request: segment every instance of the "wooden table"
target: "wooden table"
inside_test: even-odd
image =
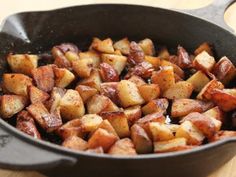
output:
[[[68,6],[84,4],[97,3],[124,3],[137,4],[157,6],[167,8],[183,8],[183,9],[203,7],[212,2],[212,0],[78,0],[68,0],[64,1],[60,0],[43,0],[39,1],[25,0],[18,1],[12,0],[8,0],[1,3],[0,21],[5,17],[10,14],[17,12],[23,11],[42,10],[51,9]],[[208,177],[236,177],[236,156],[226,164]],[[46,177],[36,172],[22,172],[16,171],[0,170],[0,177]],[[225,19],[230,26],[236,31],[236,3],[229,8],[225,15]]]

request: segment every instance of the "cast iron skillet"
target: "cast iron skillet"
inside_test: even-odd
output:
[[[117,39],[127,36],[131,39],[139,40],[145,37],[149,37],[159,44],[165,44],[169,47],[175,48],[179,43],[191,51],[201,43],[207,41],[214,44],[218,58],[225,55],[229,57],[235,65],[236,63],[236,38],[231,29],[226,26],[223,20],[223,13],[227,6],[233,2],[232,0],[215,0],[213,4],[203,9],[181,12],[150,7],[130,5],[114,5],[108,4],[88,5],[43,12],[31,12],[16,14],[7,18],[0,28],[0,48],[1,66],[0,70],[1,74],[6,71],[7,67],[4,59],[5,55],[11,51],[19,53],[30,52],[48,51],[52,46],[61,42],[75,42],[78,46],[83,47],[89,44],[88,40],[95,36],[102,37],[110,37],[113,39]],[[207,175],[217,169],[233,157],[236,153],[236,138],[232,138],[205,145],[189,151],[161,154],[140,155],[135,157],[114,157],[106,155],[92,154],[81,152],[72,151],[44,141],[36,140],[18,131],[0,118],[0,167],[8,169],[33,170],[37,170],[50,176],[73,177],[77,176],[84,177],[91,177],[96,176],[103,177],[112,176],[139,177],[143,176],[148,177],[202,177]]]

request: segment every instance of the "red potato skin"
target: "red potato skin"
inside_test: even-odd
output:
[[[102,78],[103,81],[106,82],[118,82],[119,80],[119,76],[117,72],[112,66],[107,63],[101,63],[100,66],[100,74]]]
[[[128,56],[128,62],[133,65],[135,65],[144,61],[145,55],[142,49],[136,42],[132,41],[130,44],[130,54]]]
[[[100,87],[101,87],[101,94],[111,99],[115,104],[120,106],[121,104],[121,102],[120,102],[117,90],[117,86],[118,82],[109,82],[105,83],[102,83]]]
[[[214,136],[209,139],[210,142],[213,142],[229,138],[236,138],[236,131],[226,131],[222,130],[222,131],[217,132]]]
[[[179,46],[178,46],[177,50],[178,60],[177,64],[180,68],[184,69],[188,68],[192,66],[192,62],[190,57],[189,56],[189,55],[185,49],[183,47]]]

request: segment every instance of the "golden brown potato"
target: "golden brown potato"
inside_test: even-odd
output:
[[[117,72],[112,66],[107,63],[101,63],[100,66],[100,74],[103,81],[104,82],[118,82],[119,80],[119,76]]]
[[[167,128],[168,127],[172,132],[172,133],[176,133],[176,132],[180,126],[179,124],[174,124],[170,123],[172,124],[165,124]]]
[[[142,86],[138,87],[140,94],[145,101],[148,102],[159,97],[160,95],[160,89],[158,85],[156,84],[147,84],[143,85],[140,85]]]
[[[205,74],[201,71],[197,71],[196,73],[191,76],[191,77],[186,80],[187,82],[191,83],[194,87],[194,91],[199,92],[201,91],[206,84],[210,82],[210,80],[207,76],[206,74]]]
[[[170,54],[167,48],[166,47],[162,47],[158,52],[158,57],[160,57],[162,59],[168,60],[170,56]]]
[[[148,135],[142,127],[137,124],[134,124],[131,128],[131,138],[134,144],[134,146],[136,150],[136,152],[140,154],[144,153],[148,153],[152,152],[153,149],[152,142]]]
[[[145,84],[147,83],[140,77],[135,75],[132,75],[128,80],[134,83],[134,85],[135,83],[138,88],[140,86]]]
[[[15,94],[24,96],[28,96],[27,89],[28,86],[32,85],[32,79],[29,77],[23,74],[3,74],[3,85],[7,92]]]
[[[44,102],[46,103],[44,103],[48,110],[50,110],[50,112],[54,112],[60,105],[61,98],[63,97],[66,91],[66,90],[61,88],[55,87],[54,87],[51,93],[50,99],[46,101]]]
[[[180,68],[184,69],[189,68],[192,66],[192,62],[191,58],[188,53],[183,47],[179,45],[177,49],[177,53],[178,57],[177,59],[177,63],[173,62],[173,63],[177,64]]]
[[[42,102],[46,101],[49,97],[50,97],[48,93],[41,90],[36,87],[31,85],[31,86],[28,87],[28,92],[29,98],[31,102],[31,103]]]
[[[213,53],[211,44],[210,44],[206,42],[202,43],[194,52],[195,55],[197,55],[203,52],[204,51],[208,53],[209,55],[213,56]]]
[[[229,138],[235,138],[236,136],[236,131],[229,131],[221,130],[223,131],[218,131],[214,136],[210,138],[210,142],[212,142],[221,140]]]
[[[98,127],[99,128],[105,129],[106,130],[110,133],[114,135],[119,139],[119,137],[117,133],[116,132],[116,131],[108,120],[106,120],[106,119],[102,121]]]
[[[177,74],[180,78],[184,78],[185,75],[184,72],[179,66],[175,64],[165,60],[161,60],[160,65],[162,67],[172,66],[175,74]]]
[[[103,148],[101,147],[96,147],[98,148],[87,149],[86,152],[91,153],[103,154],[104,152]]]
[[[120,138],[128,137],[130,134],[130,132],[127,118],[123,111],[117,111],[115,112],[104,112],[100,113],[100,114],[103,119],[107,119],[111,124]]]
[[[127,57],[119,55],[109,54],[101,54],[102,62],[106,63],[110,65],[117,71],[117,72],[119,76],[125,67],[127,62]]]
[[[159,71],[154,71],[151,77],[151,79],[152,83],[157,84],[158,84],[162,92],[168,89],[175,84],[175,81],[173,68],[172,66],[162,67]]]
[[[79,58],[79,57],[78,53],[71,51],[67,51],[64,55],[67,60],[71,62],[75,60],[78,60]]]
[[[205,100],[211,100],[212,96],[212,91],[215,89],[223,89],[224,87],[224,85],[220,82],[214,79],[212,80],[205,85],[197,96],[197,99],[203,100],[207,101]]]
[[[128,38],[124,38],[114,43],[114,45],[113,45],[116,50],[120,50],[122,54],[127,55],[130,53],[130,40],[129,42]]]
[[[0,97],[0,114],[2,118],[7,119],[5,118],[10,118],[15,114],[21,111],[26,106],[27,102],[27,101],[26,97],[17,95],[4,95]]]
[[[88,78],[90,75],[92,71],[93,67],[93,60],[89,58],[85,59],[81,59],[72,61],[72,69],[77,73],[79,77],[84,78]]]
[[[130,125],[134,124],[137,120],[141,118],[142,115],[141,106],[131,106],[133,107],[129,107],[125,109],[124,108],[124,112],[127,117],[129,125]]]
[[[129,138],[125,138],[120,140],[119,140],[109,149],[108,154],[113,155],[136,155],[136,150],[135,152],[134,144],[132,142]]]
[[[145,55],[152,56],[156,55],[155,54],[155,48],[153,43],[151,39],[147,38],[142,40],[138,43],[139,45],[142,49],[143,50]]]
[[[89,149],[93,149],[98,147],[102,147],[105,153],[106,152],[110,149],[110,148],[118,139],[114,134],[110,133],[106,130],[99,128],[93,133],[93,134],[88,141],[88,147]]]
[[[16,73],[20,73],[25,74],[30,76],[31,74],[31,70],[37,68],[38,64],[38,59],[39,59],[37,55],[19,54],[9,54],[7,58],[7,61],[12,71]]]
[[[225,116],[224,112],[220,109],[219,108],[217,105],[216,107],[214,107],[211,109],[210,109],[203,113],[203,115],[210,117],[212,117],[222,122],[225,122]]]
[[[120,101],[119,99],[117,90],[118,82],[105,82],[107,83],[102,83],[100,86],[101,90],[100,91],[101,95],[107,96],[109,98],[117,105],[120,105]]]
[[[129,78],[133,75],[140,76],[142,78],[147,79],[151,77],[152,73],[154,70],[154,69],[153,65],[148,62],[144,61],[142,62],[141,62],[135,65],[134,67],[130,68],[128,73],[126,74],[125,79]]]
[[[188,149],[187,144],[187,142],[185,138],[174,138],[176,139],[171,139],[171,140],[155,142],[154,145],[154,152],[159,153],[167,152],[178,151]]]
[[[196,56],[194,60],[193,61],[193,65],[196,69],[206,71],[211,71],[213,69],[215,62],[215,61],[214,57],[210,56],[206,51],[204,51],[202,52]]]
[[[99,92],[100,90],[100,85],[102,82],[100,75],[98,70],[92,70],[92,71],[89,77],[87,78],[85,78],[79,82],[79,84],[89,86],[94,88],[98,90]]]
[[[110,38],[104,39],[106,40],[101,40],[97,38],[94,38],[92,44],[92,48],[100,52],[107,53],[114,53],[113,42]]]
[[[130,44],[130,52],[128,56],[128,61],[130,64],[135,65],[144,61],[145,55],[143,50],[142,49],[136,42],[132,41]]]
[[[88,145],[88,143],[86,141],[79,137],[75,136],[70,136],[72,137],[69,137],[63,141],[62,146],[70,149],[83,151],[87,149]]]
[[[187,115],[192,112],[200,112],[200,113],[205,111],[213,107],[215,105],[210,102],[204,102],[199,100],[189,99],[175,99],[172,104],[171,113],[171,115],[173,118],[186,116]]]
[[[80,125],[83,132],[92,132],[96,130],[99,126],[103,120],[102,117],[99,116],[95,114],[87,114],[83,116],[79,119],[81,119],[80,122],[81,120],[81,125]]]
[[[97,89],[84,85],[79,85],[74,89],[78,91],[84,103],[86,103],[88,99],[92,97],[94,95],[98,93]]]
[[[163,97],[167,98],[168,99],[175,99],[186,98],[190,98],[190,97],[192,94],[193,88],[194,88],[192,84],[186,81],[180,81],[176,83],[168,89],[163,93]]]
[[[143,98],[141,96],[136,85],[132,82],[127,80],[121,80],[118,85],[117,88],[119,98],[123,107],[127,107],[137,105],[143,104],[145,102]]]
[[[161,99],[152,100],[146,104],[146,105],[142,107],[142,113],[145,115],[157,112],[160,112],[165,113],[167,109],[169,104],[167,99],[163,98],[159,98]]]
[[[101,60],[100,55],[98,52],[92,50],[85,52],[81,52],[79,53],[79,57],[81,60],[86,59],[90,59],[88,60],[92,59],[93,67],[98,68]]]
[[[164,124],[162,124],[158,122],[152,122],[150,123],[149,124],[149,128],[152,135],[152,138],[154,142],[159,141],[164,141],[169,140],[174,138],[174,135],[170,129]]]
[[[216,77],[216,78],[224,84],[228,84],[234,77],[235,79],[236,73],[236,69],[234,65],[228,58],[224,56],[224,57],[221,58],[215,65],[212,72]]]
[[[63,119],[68,120],[74,119],[84,115],[85,114],[85,110],[84,105],[79,93],[75,90],[70,89],[66,91],[65,95],[61,98],[60,103],[60,109],[61,115]]]
[[[50,92],[53,89],[54,85],[54,78],[53,65],[44,65],[46,66],[42,66],[32,70],[32,74],[33,78],[35,81],[38,88],[46,92]]]
[[[161,59],[158,57],[149,56],[145,56],[144,60],[147,62],[150,62],[148,63],[152,64],[152,66],[156,69],[158,69],[161,64]]]
[[[68,86],[75,78],[74,74],[67,69],[63,68],[53,68],[55,76],[55,86],[57,87],[64,88]]]
[[[109,111],[116,111],[120,109],[107,97],[103,95],[99,95],[97,94],[93,96],[87,101],[87,110],[89,114],[98,114],[102,112]]]

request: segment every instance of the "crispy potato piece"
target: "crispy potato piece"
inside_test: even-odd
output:
[[[32,104],[26,108],[27,110],[32,116],[39,125],[48,132],[51,132],[59,128],[62,124],[62,121],[59,110],[58,108],[55,112],[51,113],[49,113],[45,106],[40,102],[38,102],[33,104]]]
[[[212,137],[211,137],[209,141],[212,142],[213,142],[229,138],[236,138],[236,131],[229,131],[221,130],[223,131],[219,131]]]
[[[234,65],[228,58],[224,56],[224,57],[221,58],[215,65],[212,72],[216,77],[220,81],[224,84],[228,84],[234,77],[235,79],[236,73],[236,69]]]
[[[155,54],[155,48],[153,43],[151,39],[147,38],[142,40],[138,43],[139,45],[142,49],[145,55],[152,56],[156,55]]]
[[[98,68],[101,61],[100,54],[95,51],[91,50],[90,51],[82,52],[79,53],[79,57],[81,60],[86,59],[90,59],[88,60],[92,59],[93,67]]]
[[[3,85],[6,90],[11,93],[24,96],[28,96],[27,89],[28,86],[33,85],[32,83],[32,79],[29,77],[23,74],[3,74]]]
[[[31,74],[31,70],[35,68],[37,68],[38,64],[38,59],[39,59],[37,55],[21,54],[9,54],[7,58],[7,61],[10,67],[13,72],[25,74],[30,76]]]
[[[97,94],[93,96],[87,101],[87,110],[89,114],[98,114],[102,112],[111,111],[116,111],[120,109],[107,97],[103,95],[99,95]]]
[[[134,83],[134,85],[135,83],[138,88],[140,86],[145,84],[147,83],[140,77],[135,75],[132,75],[128,80]]]
[[[156,69],[158,69],[161,64],[161,59],[158,57],[149,56],[145,56],[144,60],[147,62],[150,62],[148,63],[152,64],[152,66]]]
[[[205,74],[201,71],[197,71],[196,73],[191,76],[191,77],[186,80],[187,82],[191,83],[194,87],[194,91],[199,92],[201,91],[206,84],[210,82],[210,80],[207,76],[206,74]]]
[[[26,111],[21,111],[17,116],[16,124],[16,128],[21,131],[37,139],[41,139],[41,136],[36,127],[35,122],[31,115]]]
[[[138,87],[140,94],[145,101],[148,102],[159,97],[160,95],[160,89],[158,85],[156,84],[147,84],[143,85],[140,85],[142,86]]]
[[[124,113],[123,111],[117,111],[115,112],[103,112],[100,114],[103,119],[107,119],[111,124],[120,138],[128,137],[130,134],[130,133],[127,117]]]
[[[127,62],[127,57],[119,55],[109,54],[101,54],[102,62],[106,63],[110,65],[117,71],[117,72],[119,76],[125,67]]]
[[[146,104],[146,105],[142,107],[142,113],[145,115],[157,112],[160,112],[165,113],[167,109],[169,104],[167,99],[163,98],[159,98],[161,99],[152,100]]]
[[[79,85],[74,89],[78,91],[84,103],[86,103],[88,99],[92,97],[94,95],[98,93],[97,89],[84,85]]]
[[[64,54],[66,58],[66,59],[71,62],[75,60],[79,60],[79,56],[78,53],[70,51],[68,51]]]
[[[151,79],[152,83],[157,84],[158,84],[162,92],[168,89],[175,84],[174,71],[172,66],[162,67],[159,71],[154,71],[151,77]]]
[[[167,127],[173,132],[171,133],[176,133],[176,132],[180,126],[179,124],[166,124],[166,128]]]
[[[101,89],[100,91],[101,95],[107,96],[109,98],[117,105],[120,105],[120,101],[119,99],[117,90],[118,82],[105,82],[107,83],[102,83],[100,87]]]
[[[66,90],[61,88],[55,87],[54,87],[51,93],[50,99],[46,101],[44,102],[46,103],[44,103],[48,110],[50,110],[50,112],[54,112],[60,105],[61,98],[63,97],[66,91]]]
[[[204,102],[199,100],[189,99],[175,99],[172,104],[171,113],[171,115],[173,118],[186,116],[187,115],[192,112],[200,112],[200,113],[205,111],[213,107],[214,105],[213,103],[209,102]]]
[[[141,154],[145,153],[149,153],[152,152],[153,149],[152,142],[148,135],[142,127],[137,124],[134,124],[131,128],[131,138],[134,144],[134,146],[136,150],[137,153]]]
[[[94,38],[92,44],[92,48],[100,52],[105,53],[114,53],[113,42],[110,38],[104,39],[106,40],[101,40],[97,38]]]
[[[135,65],[144,61],[145,55],[143,50],[142,49],[136,42],[132,41],[130,44],[130,52],[128,56],[128,62],[131,64]]]
[[[173,99],[186,98],[190,98],[191,95],[194,87],[193,86],[192,84],[186,81],[180,81],[176,83],[168,89],[163,93],[163,97],[167,98],[168,99]]]
[[[142,62],[141,62],[137,64],[132,68],[129,69],[129,71],[125,77],[126,78],[128,78],[133,75],[139,76],[145,79],[147,79],[151,77],[152,73],[154,70],[153,65],[148,62],[144,61]]]
[[[85,115],[80,118],[81,120],[81,125],[80,125],[82,129],[83,132],[92,132],[96,130],[99,126],[103,120],[102,117],[98,116],[100,115],[92,114],[87,114]]]
[[[10,118],[15,114],[21,111],[26,106],[27,102],[27,101],[26,97],[18,95],[4,95],[0,97],[0,114],[2,118],[7,119],[5,118]]]
[[[204,100],[211,100],[212,98],[212,91],[215,89],[223,89],[224,87],[224,85],[220,82],[214,79],[212,80],[205,85],[197,96],[197,99]]]
[[[170,54],[167,48],[166,47],[162,47],[158,52],[158,57],[160,57],[162,59],[168,60],[170,56]]]
[[[75,136],[71,136],[69,137],[63,141],[62,146],[70,149],[83,151],[87,149],[88,145],[88,143],[86,141],[79,137]]]
[[[109,149],[108,154],[113,155],[130,155],[132,156],[137,154],[135,150],[134,145],[130,139],[129,138],[126,138],[119,140]]]
[[[117,89],[119,98],[123,107],[127,107],[137,105],[143,104],[145,102],[143,98],[141,96],[136,85],[132,82],[127,80],[121,80],[118,84]]]
[[[104,152],[102,147],[96,147],[98,148],[88,149],[87,148],[86,152],[91,153],[103,154]]]
[[[31,102],[31,103],[42,102],[46,101],[49,97],[50,97],[48,93],[41,90],[34,86],[30,85],[28,88],[28,92],[29,98]]]
[[[215,107],[214,107],[210,109],[203,113],[203,115],[210,117],[212,117],[216,119],[217,120],[222,121],[220,122],[225,122],[225,115],[223,111],[217,106]]]
[[[105,153],[106,152],[110,149],[110,148],[118,139],[114,134],[110,133],[106,130],[99,128],[93,133],[93,134],[88,141],[88,147],[89,149],[93,149],[98,147],[102,147]]]
[[[75,78],[74,74],[67,69],[63,68],[53,68],[55,76],[55,86],[57,87],[64,88],[68,86]]]
[[[89,86],[94,88],[98,90],[99,92],[100,90],[100,85],[102,82],[100,75],[98,70],[92,70],[92,71],[89,77],[87,78],[85,78],[79,82],[79,84]]]
[[[193,61],[193,65],[196,69],[206,71],[211,71],[213,69],[215,62],[215,61],[214,57],[210,56],[206,51],[204,51],[202,52],[196,56],[194,60]]]
[[[164,60],[161,60],[160,65],[161,67],[172,66],[175,74],[177,74],[180,78],[184,78],[185,75],[183,70],[177,65],[168,61]]]
[[[236,109],[236,95],[233,95],[228,93],[223,90],[217,89],[213,89],[213,90],[211,94],[212,100],[218,107],[219,105],[219,108],[226,112],[232,111],[232,110]]]
[[[186,138],[188,146],[189,145],[201,145],[205,137],[203,134],[192,122],[188,121],[184,121],[179,127],[177,130],[175,136],[178,138],[182,138],[180,137]]]
[[[177,59],[177,63],[174,64],[177,64],[180,68],[184,69],[188,68],[192,66],[192,61],[188,53],[182,46],[178,46],[177,51],[178,58]]]
[[[119,137],[117,133],[116,132],[116,131],[108,120],[104,119],[106,120],[104,120],[99,124],[98,128],[101,128],[106,130],[110,133],[114,135],[119,139]]]
[[[66,91],[65,95],[61,98],[60,103],[60,109],[61,115],[63,119],[68,120],[74,119],[84,115],[85,114],[85,110],[84,105],[79,93],[75,90],[70,89]]]
[[[124,108],[124,112],[128,120],[129,125],[130,125],[134,124],[137,120],[141,118],[142,115],[141,106],[131,106],[133,107],[129,107],[125,109]]]
[[[88,78],[90,75],[92,71],[93,67],[93,60],[89,58],[85,59],[81,59],[72,61],[72,69],[77,73],[79,77],[84,78]]]
[[[196,50],[195,48],[194,54],[197,55],[203,52],[204,51],[208,53],[209,55],[213,56],[213,53],[211,44],[210,44],[206,42],[202,43]]]
[[[178,151],[188,149],[187,144],[187,142],[185,138],[174,138],[176,139],[171,139],[171,140],[155,142],[154,145],[154,152],[159,153],[167,152]]]
[[[152,122],[150,123],[149,124],[149,128],[152,134],[152,138],[154,142],[159,141],[164,141],[169,140],[174,138],[174,135],[170,129],[164,124],[162,124],[158,122]]]
[[[114,43],[114,45],[113,45],[116,50],[120,50],[122,54],[127,55],[130,53],[130,40],[129,42],[128,38],[124,38]]]
[[[100,66],[100,74],[103,81],[104,82],[118,82],[119,80],[119,76],[117,72],[112,66],[107,63],[101,63]]]
[[[46,92],[50,92],[53,89],[54,85],[54,78],[53,65],[44,65],[46,66],[42,66],[32,70],[32,74],[33,78],[35,81],[38,88]]]

